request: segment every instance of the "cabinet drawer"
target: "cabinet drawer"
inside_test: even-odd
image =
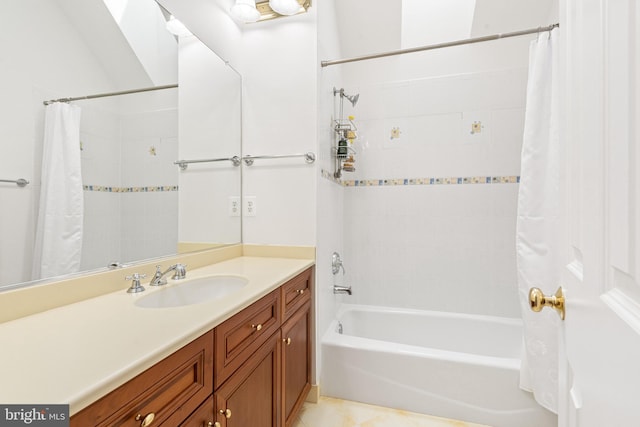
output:
[[[153,425],[176,426],[197,408],[213,391],[213,332],[212,330],[179,350],[83,410],[71,417],[71,427],[101,426],[140,426],[143,418],[153,413]]]
[[[313,268],[309,268],[284,284],[280,289],[282,302],[282,322],[286,321],[294,312],[308,301],[310,300],[312,288],[313,273]]]
[[[218,387],[252,355],[280,326],[280,290],[275,290],[224,322],[215,328],[215,354],[214,387]]]

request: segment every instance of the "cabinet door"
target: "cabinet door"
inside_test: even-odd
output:
[[[215,427],[214,405],[213,396],[211,396],[192,414],[182,423],[181,422],[180,427]],[[166,426],[163,423],[162,427]]]
[[[278,427],[280,418],[279,414],[280,366],[281,358],[280,354],[281,342],[280,334],[275,332],[214,394],[216,405],[216,420],[224,427]]]
[[[284,389],[282,396],[283,417],[286,427],[290,427],[295,422],[295,417],[306,398],[311,386],[310,382],[311,378],[311,354],[310,329],[311,325],[310,312],[310,301],[298,310],[282,328],[282,347],[283,385]]]

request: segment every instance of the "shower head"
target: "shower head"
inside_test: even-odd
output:
[[[356,103],[357,103],[359,98],[359,94],[351,95],[346,95],[343,88],[337,90],[334,86],[333,90],[334,96],[339,93],[341,98],[345,98],[350,101],[353,107],[355,107]]]
[[[343,95],[344,97],[348,99],[351,103],[354,108],[357,103],[359,98],[359,94],[356,94],[351,96],[344,94]]]

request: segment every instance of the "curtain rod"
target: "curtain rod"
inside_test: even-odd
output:
[[[178,84],[169,85],[157,86],[145,88],[129,90],[116,92],[97,94],[78,97],[73,97],[56,99],[54,100],[44,101],[43,104],[46,105],[57,102],[68,102],[80,100],[85,100],[97,98],[107,97],[130,94],[152,91],[166,89],[177,88]]]
[[[426,46],[412,48],[402,49],[394,51],[349,58],[336,60],[321,61],[321,67],[324,67],[346,63],[379,58],[391,56],[449,47],[476,43],[501,39],[506,38],[550,31],[559,26],[559,22],[545,27],[540,27],[532,29],[506,33],[502,33],[486,36],[430,45]]]

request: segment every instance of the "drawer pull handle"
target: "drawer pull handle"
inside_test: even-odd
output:
[[[298,289],[300,290],[296,290],[296,294],[297,293],[301,295],[304,294],[305,290],[306,289]]]
[[[282,339],[283,343],[286,343],[286,345],[290,345],[292,341],[290,337],[289,337],[285,339]]]
[[[221,409],[220,408],[219,413],[225,416],[225,418],[230,419],[232,414],[230,409],[223,410]]]
[[[255,331],[260,331],[263,327],[263,325],[261,324],[256,324],[258,325],[253,324],[252,323],[251,328],[257,330]]]
[[[140,426],[143,427],[147,427],[151,425],[154,420],[155,416],[156,415],[152,412],[143,417],[140,413],[137,415],[135,419],[137,421],[141,421]]]
[[[207,426],[210,427],[221,427],[221,424],[220,423],[216,421],[215,423],[211,422],[208,422]]]

